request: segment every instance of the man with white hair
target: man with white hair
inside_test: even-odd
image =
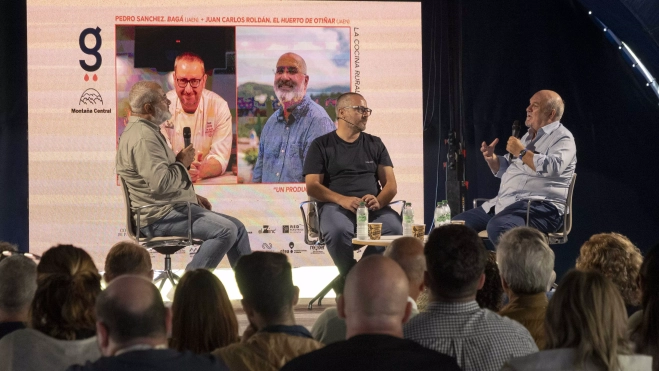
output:
[[[22,255],[13,255],[0,261],[0,338],[16,330],[22,329],[26,327],[30,305],[34,296],[37,286],[36,278],[37,278],[36,264],[30,259]]]
[[[196,194],[188,170],[194,159],[195,151],[192,144],[176,154],[170,149],[159,129],[160,124],[172,116],[168,109],[170,102],[160,85],[151,81],[141,81],[132,86],[129,96],[131,115],[126,128],[120,138],[116,158],[116,172],[125,182],[129,191],[130,204],[133,208],[165,201],[186,201],[191,203],[192,223],[192,237],[204,241],[192,260],[187,266],[186,270],[201,268],[215,269],[226,253],[232,266],[236,263],[239,257],[250,253],[251,249],[244,225],[237,219],[230,216],[210,211],[211,205],[207,199]],[[147,237],[174,236],[188,236],[188,212],[187,205],[174,206],[169,205],[143,209],[139,219],[140,232]]]
[[[283,367],[282,371],[307,370],[445,370],[460,370],[455,359],[446,355],[426,348],[410,340],[403,339],[403,325],[411,314],[412,304],[407,300],[409,287],[405,273],[399,265],[388,257],[373,255],[362,259],[347,275],[344,293],[338,300],[338,308],[340,316],[346,319],[348,340],[331,344],[325,347],[294,359]]]
[[[529,330],[539,349],[543,349],[545,344],[545,333],[544,322],[548,300],[546,294],[547,288],[553,272],[555,256],[548,244],[545,235],[534,228],[524,227],[517,227],[503,234],[497,246],[497,261],[504,290],[510,299],[509,303],[500,310],[499,314],[517,321]]]
[[[336,129],[334,124],[325,110],[318,104],[312,101],[306,94],[309,79],[305,60],[300,56],[294,53],[285,53],[278,60],[275,71],[274,90],[281,106],[267,121],[261,133],[257,161],[254,167],[252,182],[257,183],[275,183],[304,182],[304,178],[302,173],[303,165],[309,146],[314,139]]]

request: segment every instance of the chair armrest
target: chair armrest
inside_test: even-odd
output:
[[[131,210],[136,212],[136,231],[135,235],[139,238],[140,232],[140,217],[142,209],[158,206],[177,205],[187,205],[188,217],[187,216],[188,228],[188,240],[191,245],[193,241],[191,233],[192,233],[191,202],[187,201],[172,201],[170,202],[161,202],[149,204],[137,207],[131,207]]]
[[[402,217],[402,215],[406,201],[404,200],[393,200],[395,201],[391,201],[388,206],[390,206],[390,207],[395,204],[402,204],[401,207],[401,209],[399,213]]]
[[[474,208],[478,207],[478,203],[480,202],[482,203],[486,201],[490,200],[490,198],[474,198],[473,201],[473,208]]]
[[[526,225],[527,226],[529,225],[530,215],[530,207],[532,202],[541,202],[546,201],[546,199],[530,198],[523,198],[518,201],[527,201]],[[552,203],[560,204],[564,206],[565,210],[563,216],[563,233],[565,234],[566,230],[565,219],[565,215],[569,212],[567,202],[556,201],[552,201]]]

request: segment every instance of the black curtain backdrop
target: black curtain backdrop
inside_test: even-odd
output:
[[[494,197],[498,191],[499,180],[492,176],[479,150],[480,144],[499,138],[498,153],[503,155],[514,119],[524,120],[529,98],[538,90],[551,89],[559,93],[567,104],[562,122],[574,134],[577,147],[577,178],[574,199],[574,225],[567,244],[554,246],[558,277],[573,266],[582,243],[595,233],[616,232],[626,235],[643,251],[658,242],[659,208],[657,181],[656,140],[659,136],[659,100],[623,59],[617,48],[605,39],[604,34],[590,19],[586,9],[577,2],[564,0],[548,2],[513,0],[491,2],[474,0],[450,0],[441,4],[423,2],[424,93],[431,98],[425,105],[426,112],[436,113],[425,121],[425,192],[426,224],[430,223],[436,189],[440,200],[444,198],[443,169],[441,164],[445,159],[445,146],[441,140],[452,126],[463,132],[466,152],[466,178],[469,182],[468,207],[474,197]],[[451,106],[448,97],[455,89],[451,84],[462,80],[462,100],[460,109],[447,116],[444,111]],[[460,35],[460,49],[451,53],[439,46],[452,43],[442,37],[447,34]],[[447,8],[439,17],[451,17],[460,19],[461,30],[451,29],[451,22],[438,22],[438,9]],[[460,75],[451,75],[456,72],[436,61],[461,59]],[[440,166],[437,168],[437,150],[440,149]],[[439,169],[439,183],[434,183]],[[433,75],[434,70],[447,72]]]
[[[496,194],[500,182],[491,175],[479,151],[480,143],[498,138],[503,143],[510,134],[512,121],[516,119],[523,121],[528,100],[538,89],[553,89],[561,95],[567,104],[563,121],[576,137],[578,163],[574,207],[574,229],[567,244],[555,246],[558,276],[573,266],[581,244],[594,233],[615,231],[626,235],[643,250],[659,241],[656,229],[659,225],[659,191],[656,186],[658,165],[654,151],[659,133],[659,101],[625,62],[616,48],[605,39],[603,33],[590,19],[586,10],[577,1],[561,0],[546,2],[522,0],[491,1],[469,0],[445,0],[441,1],[422,1],[423,43],[425,222],[430,225],[435,201],[445,199],[446,136],[450,129],[462,134],[467,155],[464,174],[469,183],[467,206],[476,197],[490,197]],[[24,1],[4,1],[0,6],[0,162],[0,239],[16,243],[25,251],[28,247],[27,112],[26,18]],[[497,153],[504,154],[505,146],[500,142]]]
[[[24,1],[10,1],[0,2],[0,240],[17,244],[22,251],[27,251],[28,245],[28,160],[27,137],[27,51],[26,10]]]

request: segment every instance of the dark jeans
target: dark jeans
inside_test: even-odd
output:
[[[520,226],[526,226],[527,201],[519,201],[510,205],[497,214],[494,214],[494,207],[488,213],[481,207],[471,209],[455,216],[452,220],[465,220],[465,225],[477,231],[487,230],[488,237],[496,247],[501,235],[508,230]],[[555,206],[548,202],[531,202],[529,226],[535,228],[544,233],[550,233],[555,232],[562,227],[562,217]]]
[[[186,271],[202,268],[215,269],[224,256],[228,255],[230,264],[233,268],[240,257],[251,253],[250,243],[244,225],[236,218],[204,209],[200,205],[193,204],[191,209],[192,213],[192,238],[204,241],[190,263],[186,267]],[[159,220],[141,229],[142,233],[149,237],[172,236],[187,236],[187,206],[175,208]]]
[[[346,275],[355,263],[352,241],[356,233],[356,214],[343,208],[337,204],[331,203],[323,203],[320,208],[320,229],[328,251],[338,269],[342,275]],[[382,235],[402,235],[402,222],[399,214],[388,206],[376,211],[369,211],[369,222],[378,223],[382,223]],[[368,246],[364,252],[363,256],[375,253],[382,254],[386,248],[377,246]]]

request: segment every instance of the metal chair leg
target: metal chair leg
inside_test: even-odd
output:
[[[318,306],[322,306],[322,300],[329,291],[332,290],[334,285],[336,281],[340,279],[342,277],[339,275],[333,279],[326,287],[321,290],[319,294],[318,294],[313,298],[311,300],[308,305],[308,310],[312,310],[313,308],[313,303],[318,300]]]
[[[160,292],[163,289],[165,282],[169,281],[172,285],[173,289],[175,287],[180,279],[181,278],[172,271],[171,261],[171,257],[168,253],[165,256],[165,266],[164,268],[153,281],[155,285],[160,281],[159,290]]]

